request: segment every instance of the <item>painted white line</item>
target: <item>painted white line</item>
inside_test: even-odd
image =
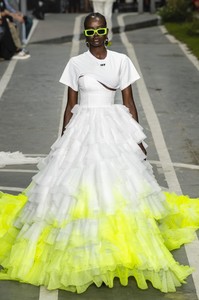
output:
[[[185,168],[193,170],[199,170],[199,165],[186,164],[182,163],[172,162],[172,165],[175,167],[181,168]],[[161,162],[159,161],[150,160],[148,161],[152,164],[158,165],[161,165]]]
[[[39,300],[57,300],[58,298],[58,290],[50,291],[45,288],[46,287],[41,286],[40,289]]]
[[[158,118],[155,112],[155,110],[151,100],[145,83],[142,74],[134,49],[133,45],[129,41],[125,33],[123,31],[120,35],[121,39],[127,50],[128,55],[134,63],[137,70],[141,77],[137,82],[139,97],[140,95],[140,100],[148,122],[153,137],[154,143],[156,147],[165,176],[171,190],[177,193],[182,194],[181,188],[176,175],[174,168],[173,168],[171,160],[162,132]],[[118,21],[119,25],[124,26],[123,15],[118,15]]]
[[[188,48],[186,44],[183,43],[178,40],[173,36],[169,34],[165,26],[162,25],[158,27],[160,28],[160,29],[165,36],[171,43],[178,44],[178,45],[181,49],[183,52],[196,68],[199,72],[199,63],[198,59],[194,56]]]
[[[80,40],[80,35],[81,29],[80,31],[82,19],[83,18],[87,15],[85,14],[81,14],[83,15],[79,15],[75,18],[75,22],[74,26],[72,44],[71,48],[70,57],[71,57],[75,56],[79,54]],[[60,136],[62,131],[63,123],[63,116],[67,102],[67,98],[68,88],[67,86],[64,91],[64,93],[62,103],[61,114],[59,126],[58,131],[58,136]]]
[[[4,191],[2,190],[6,191],[4,190],[11,191],[15,191],[20,192],[24,191],[24,188],[14,187],[12,187],[0,186],[0,190]]]
[[[15,173],[13,172],[24,173],[38,173],[38,170],[26,169],[0,169],[0,172]],[[193,165],[189,164],[177,163],[173,162],[175,163],[172,163],[173,166],[179,168],[184,168],[194,170],[199,170],[199,165]],[[160,166],[162,165],[160,161],[149,160],[150,163],[154,165]],[[170,164],[167,165],[170,166]]]
[[[29,157],[38,157],[38,158],[42,157],[46,157],[48,155],[46,154],[23,154],[24,156]]]
[[[137,81],[138,92],[140,97],[140,99],[147,121],[149,125],[157,152],[160,159],[160,162],[164,172],[166,180],[168,184],[169,190],[177,193],[178,194],[182,194],[182,191],[170,157],[158,118],[155,111],[154,107],[149,94],[144,80],[141,71],[135,52],[133,45],[129,41],[125,33],[121,31],[120,35],[122,42],[126,48],[129,57],[134,63],[139,74],[141,75],[141,79]],[[185,248],[189,262],[189,264],[195,266],[196,270],[192,275],[197,295],[199,298],[199,287],[198,283],[199,273],[199,257],[198,252],[199,246],[199,242],[195,233],[196,242],[186,245]],[[123,14],[118,16],[118,23],[120,26],[124,26]]]
[[[85,14],[81,15],[78,15],[75,19],[75,21],[73,33],[73,37],[71,49],[70,57],[77,55],[78,55],[79,51],[80,39],[80,33],[81,21],[85,16]],[[58,298],[58,291],[49,291],[44,288],[45,287],[40,287],[40,291],[39,300],[57,300]],[[64,95],[63,96],[61,114],[59,128],[58,132],[58,136],[60,136],[62,130],[63,120],[62,116],[64,112],[66,104],[67,104],[67,86],[64,91]]]
[[[192,242],[186,245],[185,246],[186,251],[188,259],[190,266],[192,266],[196,269],[195,270],[192,274],[192,276],[194,283],[196,291],[196,293],[199,300],[199,240],[197,240],[197,239]]]
[[[33,24],[31,28],[30,32],[27,39],[26,38],[25,44],[29,44],[28,43],[30,40],[39,22],[39,20],[33,19]]]
[[[2,168],[6,166],[7,165],[14,165],[31,164],[37,164],[42,159],[39,157],[30,157],[26,156],[21,152],[18,151],[14,152],[6,152],[0,151],[0,168]]]
[[[39,171],[35,170],[30,170],[26,169],[28,170],[24,169],[0,169],[0,174],[1,172],[14,173],[36,173]]]
[[[17,63],[17,60],[11,60],[9,63],[7,68],[2,77],[0,81],[0,101],[1,99],[3,94],[9,82],[14,71],[15,67]]]
[[[3,94],[9,82],[14,71],[15,67],[17,63],[17,60],[11,60],[5,72],[0,81],[0,101],[1,99]],[[30,32],[27,41],[26,39],[26,44],[27,44],[31,37],[38,23],[38,20],[33,20],[33,25]]]
[[[82,19],[88,14],[81,14],[83,15],[78,15],[75,19],[74,29],[73,32],[73,37],[71,50],[70,57],[74,56],[79,54],[80,36],[81,32],[81,25]]]

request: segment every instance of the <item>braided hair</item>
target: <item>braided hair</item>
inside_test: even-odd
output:
[[[84,22],[84,28],[87,28],[87,23],[92,19],[102,19],[104,23],[105,28],[107,25],[106,18],[104,17],[105,16],[97,12],[93,12],[89,14],[88,14],[85,19]]]

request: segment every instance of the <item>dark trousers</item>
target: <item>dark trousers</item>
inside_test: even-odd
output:
[[[15,54],[16,50],[17,50],[13,40],[10,32],[9,27],[5,18],[2,19],[2,24],[1,24],[3,31],[3,33],[0,39],[0,57],[6,59],[4,60],[8,60]]]
[[[76,12],[80,12],[80,0],[69,0],[69,3],[68,12],[73,12],[71,13]]]

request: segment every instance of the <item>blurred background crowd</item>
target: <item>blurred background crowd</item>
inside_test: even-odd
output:
[[[95,0],[25,0],[0,0],[0,59],[4,59],[8,60],[12,58],[19,59],[26,59],[30,57],[30,55],[25,46],[33,24],[33,19],[45,20],[45,13],[86,13],[94,11]],[[199,28],[199,19],[198,15],[199,11],[199,0],[114,0],[99,0],[106,2],[111,2],[111,7],[110,11],[114,13],[127,12],[149,12],[154,13],[158,12],[163,21],[176,21],[183,22],[187,21],[192,22],[191,27],[191,33],[198,35]],[[193,19],[193,12],[197,12],[196,13]],[[142,11],[140,11],[140,3],[141,7]]]

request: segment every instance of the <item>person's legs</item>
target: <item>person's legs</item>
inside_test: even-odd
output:
[[[69,13],[74,13],[76,8],[76,4],[74,0],[69,0],[69,10],[68,8]]]
[[[0,46],[0,57],[1,57],[7,60],[11,59],[13,55],[14,55],[16,51],[16,47],[13,40],[8,24],[6,19],[4,18],[2,22],[2,26],[4,27],[4,31],[3,35],[1,39]]]
[[[11,57],[14,59],[26,59],[30,57],[29,51],[23,48],[21,41],[19,37],[19,34],[17,29],[14,23],[12,22],[8,22],[8,25],[11,36],[16,48],[15,52],[17,52]]]
[[[80,12],[81,10],[81,5],[80,0],[76,0],[76,12]]]
[[[66,2],[68,1],[64,0],[60,0],[60,9],[61,13],[65,13],[66,11],[67,3]]]
[[[94,12],[98,12],[102,14],[103,16],[104,14],[104,4],[105,2],[96,1],[92,1],[93,5],[93,10]]]
[[[113,1],[111,2],[112,1],[107,1],[105,2],[104,3],[104,15],[107,21],[107,27],[109,28],[109,32],[108,37],[111,42],[112,38],[112,13],[113,5]]]
[[[10,32],[12,36],[12,38],[17,49],[20,49],[18,50],[22,49],[22,44],[20,40],[18,31],[14,23],[10,21],[8,21],[8,24]]]

